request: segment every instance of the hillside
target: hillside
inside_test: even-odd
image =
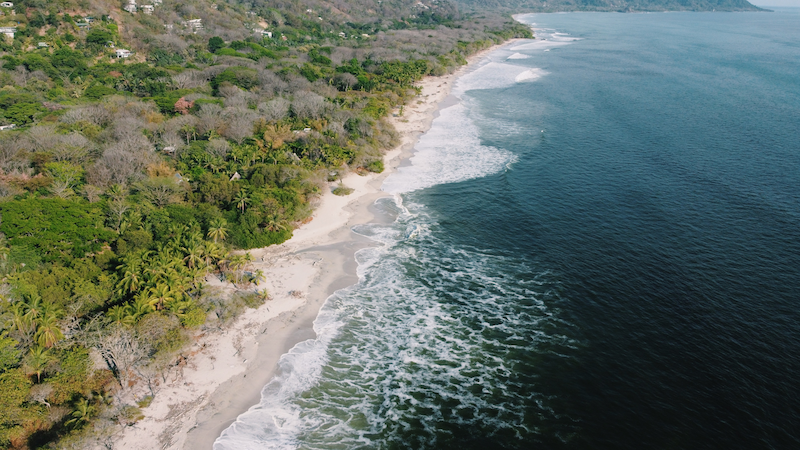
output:
[[[446,0],[252,0],[245,2],[215,0],[59,0],[20,0],[0,8],[0,218],[0,448],[86,447],[89,441],[100,442],[111,428],[136,423],[151,398],[131,398],[132,387],[149,386],[180,359],[181,350],[200,333],[229,326],[244,310],[262,305],[271,294],[255,289],[263,274],[251,268],[251,256],[233,250],[263,247],[285,241],[309,217],[316,197],[345,174],[383,171],[383,153],[397,142],[387,116],[414,99],[418,92],[413,84],[425,76],[454,72],[473,53],[513,37],[532,37],[531,31],[498,9],[628,9],[613,2],[591,6],[477,2],[456,4]],[[241,295],[220,296],[203,282],[209,274],[236,284]],[[333,192],[347,194],[346,185]]]
[[[425,76],[450,73],[465,62],[465,56],[512,37],[532,37],[529,29],[502,15],[463,16],[451,2],[440,0],[253,1],[245,3],[203,0],[126,3],[103,0],[21,0],[0,11],[0,219],[0,448],[84,447],[103,439],[109,429],[137,422],[150,399],[130,397],[132,387],[149,385],[178,360],[181,350],[197,335],[227,326],[243,311],[264,303],[270,294],[254,287],[263,275],[250,267],[251,257],[231,250],[261,247],[285,241],[309,217],[315,197],[345,173],[383,171],[382,153],[395,144],[395,132],[384,119],[418,94],[413,83]],[[221,296],[204,284],[209,273],[236,284],[242,295]]]

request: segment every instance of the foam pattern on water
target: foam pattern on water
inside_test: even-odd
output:
[[[468,109],[463,102],[443,110],[430,131],[422,136],[415,149],[415,153],[411,160],[411,166],[402,167],[387,178],[382,187],[384,191],[392,193],[408,192],[440,184],[463,181],[484,176],[501,171],[514,160],[514,155],[507,151],[493,147],[481,145],[477,129],[468,116]]]
[[[547,273],[538,274],[521,261],[508,257],[482,254],[478,249],[459,248],[437,239],[437,224],[426,214],[405,212],[393,225],[361,225],[355,231],[384,244],[357,252],[359,283],[330,297],[314,326],[321,338],[300,344],[281,359],[281,374],[264,389],[262,403],[242,416],[215,442],[215,450],[234,449],[434,448],[469,433],[496,434],[521,442],[536,433],[538,418],[553,414],[527,381],[518,380],[523,365],[548,341],[567,339],[542,332],[546,324],[558,320],[548,300],[555,295]],[[418,204],[410,209],[423,210]]]
[[[489,255],[442,240],[436,221],[421,204],[404,205],[414,191],[439,184],[469,180],[508,169],[516,157],[506,150],[482,145],[472,115],[480,112],[478,105],[467,93],[471,90],[504,88],[515,84],[520,75],[544,73],[529,66],[490,62],[460,78],[451,92],[463,101],[441,111],[430,131],[419,140],[411,166],[402,168],[387,179],[382,189],[396,194],[393,199],[383,199],[378,206],[399,217],[392,225],[361,225],[355,231],[382,244],[357,252],[359,284],[331,295],[313,326],[319,337],[299,344],[281,358],[279,374],[262,390],[262,402],[238,418],[215,442],[214,450],[284,449],[435,448],[470,436],[483,439],[491,436],[522,443],[537,433],[538,423],[555,414],[522,374],[531,373],[537,351],[552,351],[552,340],[570,346],[569,339],[541,331],[557,329],[546,324],[558,321],[551,305],[556,295],[548,272],[538,273],[525,262],[509,256]]]
[[[521,82],[532,82],[548,74],[546,71],[523,64],[511,64],[514,60],[525,61],[528,55],[505,50],[494,53],[492,57],[507,62],[497,62],[490,59],[470,72],[458,78],[451,92],[461,102],[442,110],[429,131],[421,137],[410,160],[411,165],[400,168],[386,179],[382,187],[384,191],[392,193],[405,193],[441,184],[459,182],[482,177],[505,170],[516,160],[515,155],[506,150],[482,144],[476,121],[484,118],[476,116],[478,108],[469,95],[469,91],[507,88]],[[511,50],[524,49],[526,45],[539,46],[539,41],[524,41],[529,42]]]

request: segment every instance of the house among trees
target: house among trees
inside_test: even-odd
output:
[[[15,5],[11,2],[2,2],[1,4],[0,2],[0,7],[7,8],[13,8],[14,6]]]
[[[122,8],[124,9],[124,10],[129,12],[130,13],[136,13],[137,9],[136,2],[135,0],[129,0],[128,4]]]
[[[126,49],[116,49],[115,52],[117,58],[127,58],[131,56],[131,51]]]
[[[192,29],[194,34],[198,32],[196,31],[203,28],[202,19],[191,19],[184,22],[185,26]]]
[[[141,7],[140,7],[143,13],[147,15],[152,15],[154,11],[154,6],[152,5],[141,5]]]
[[[16,126],[16,124],[11,124],[7,125],[4,125],[0,126],[0,131],[10,130],[15,128]]]
[[[16,27],[0,27],[0,33],[4,34],[4,35],[9,37],[13,40],[15,35],[16,29]]]

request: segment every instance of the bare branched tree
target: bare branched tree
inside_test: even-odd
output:
[[[208,152],[214,156],[224,159],[230,149],[230,144],[226,140],[222,139],[210,139],[206,147]]]
[[[145,364],[151,351],[150,346],[145,342],[137,338],[132,331],[122,326],[112,326],[108,328],[100,328],[90,331],[90,341],[98,351],[124,390],[133,384],[137,369]]]
[[[55,126],[47,124],[49,125],[38,125],[30,128],[25,135],[29,144],[31,151],[40,152],[48,151],[57,145],[59,138],[55,130]]]
[[[253,134],[254,123],[257,118],[257,114],[251,109],[241,108],[226,108],[224,111],[224,118],[227,125],[220,131],[222,136],[240,143],[246,138]]]
[[[349,73],[343,73],[337,74],[334,78],[334,82],[338,88],[344,91],[348,91],[358,84],[358,79],[353,75]]]
[[[294,116],[303,119],[318,119],[323,116],[327,108],[325,99],[321,96],[315,93],[307,91],[301,91],[296,93],[291,104],[291,111]]]
[[[288,114],[291,103],[287,100],[281,97],[276,97],[268,102],[259,104],[257,109],[259,114],[266,120],[271,122],[284,119]]]
[[[65,135],[57,135],[58,141],[51,149],[50,153],[55,161],[68,161],[76,163],[83,163],[89,155],[92,144],[86,137],[76,132]]]
[[[100,201],[103,191],[100,187],[94,186],[90,184],[83,185],[83,193],[86,198],[90,203],[94,203]]]
[[[93,167],[87,170],[87,181],[98,186],[105,187],[115,184],[125,185],[132,179],[141,178],[145,167],[155,160],[155,156],[152,150],[152,146],[141,133],[137,138],[116,143],[105,150],[102,156]]]
[[[223,108],[213,103],[208,103],[201,106],[199,111],[196,116],[197,120],[196,126],[199,134],[205,134],[210,131],[215,130],[221,125]],[[178,118],[170,120],[171,123]]]

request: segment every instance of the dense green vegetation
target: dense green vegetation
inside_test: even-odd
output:
[[[353,1],[334,4],[296,1],[250,3],[165,0],[155,15],[120,11],[118,2],[20,0],[12,10],[1,8],[0,26],[17,26],[14,39],[0,38],[0,125],[16,125],[0,134],[0,448],[85,447],[87,439],[99,439],[110,427],[135,423],[148,399],[131,399],[130,393],[149,387],[176,361],[192,336],[227,324],[245,309],[263,304],[269,294],[254,288],[262,274],[249,268],[249,254],[231,250],[261,247],[285,241],[310,214],[312,200],[346,171],[383,171],[382,152],[393,145],[396,137],[384,117],[417,95],[413,83],[427,75],[446,74],[465,62],[465,56],[511,37],[531,37],[529,30],[505,17],[463,17],[450,2],[385,1],[381,3]],[[204,284],[208,276],[220,277],[235,284],[239,293],[226,296]],[[129,58],[115,58],[120,49],[134,51]],[[350,190],[339,184],[334,193],[346,195]],[[202,28],[187,23],[200,18]]]

